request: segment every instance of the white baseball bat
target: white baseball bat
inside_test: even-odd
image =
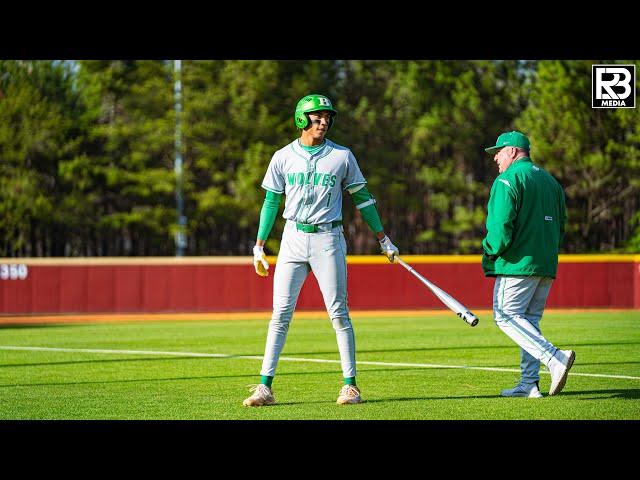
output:
[[[478,324],[479,319],[463,305],[437,286],[425,278],[409,265],[400,258],[401,257],[396,256],[397,261],[405,268],[415,276],[433,292],[444,304],[472,327]]]

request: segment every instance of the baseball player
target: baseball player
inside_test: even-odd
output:
[[[337,400],[337,404],[355,404],[361,402],[360,390],[356,385],[355,340],[347,303],[347,284],[346,247],[342,222],[342,191],[348,191],[356,207],[379,240],[382,251],[392,263],[399,250],[385,234],[375,205],[376,201],[366,186],[366,182],[352,151],[325,138],[337,113],[328,97],[317,94],[309,94],[298,101],[294,115],[294,122],[300,133],[300,137],[276,152],[272,157],[262,184],[267,193],[261,212],[256,244],[253,248],[254,266],[257,274],[267,277],[269,268],[264,251],[264,246],[276,218],[282,195],[286,197],[283,216],[286,220],[274,274],[273,311],[269,325],[259,384],[251,388],[252,395],[243,401],[244,406],[261,406],[275,403],[272,384],[280,354],[284,346],[288,330],[300,291],[309,272],[313,271],[322,293],[326,308],[336,333],[344,381]]]
[[[493,155],[500,171],[492,186],[488,203],[487,233],[481,244],[484,250],[482,264],[486,277],[496,277],[493,294],[494,319],[499,328],[521,347],[521,380],[514,388],[503,390],[500,395],[507,397],[542,398],[539,388],[539,370],[541,361],[547,366],[551,375],[550,396],[559,393],[565,385],[568,373],[575,359],[575,351],[558,349],[542,335],[539,325],[558,265],[558,252],[564,236],[566,217],[564,190],[554,178],[530,159],[530,140],[522,132],[513,131],[500,134],[495,145],[484,150]]]

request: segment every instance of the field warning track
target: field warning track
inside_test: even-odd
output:
[[[57,324],[80,323],[106,323],[148,321],[192,321],[215,320],[269,320],[271,316],[271,311],[247,311],[235,312],[167,313],[132,314],[127,313],[107,314],[66,314],[44,315],[0,315],[0,325],[25,324]],[[381,318],[408,317],[412,318],[441,316],[450,316],[454,322],[457,318],[454,313],[447,309],[430,309],[428,310],[357,310],[349,312],[352,318]],[[630,311],[627,309],[551,309],[547,308],[544,313],[562,314]],[[295,311],[294,318],[302,319],[326,319],[329,315],[324,311]],[[493,311],[484,309],[472,310],[482,321],[492,321]]]

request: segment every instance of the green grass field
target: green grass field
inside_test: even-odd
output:
[[[197,420],[317,419],[321,420],[414,419],[456,420],[539,419],[615,420],[640,419],[640,312],[555,313],[548,310],[541,324],[544,335],[558,347],[574,349],[578,355],[564,390],[558,396],[547,397],[550,377],[542,366],[540,387],[545,399],[499,398],[500,390],[514,385],[519,377],[519,350],[486,314],[474,329],[447,311],[438,316],[382,318],[354,318],[357,349],[358,381],[365,403],[341,406],[335,403],[342,379],[335,336],[329,320],[294,318],[273,386],[278,405],[259,408],[242,407],[242,400],[249,394],[247,385],[258,383],[268,320],[171,321],[6,327],[0,328],[0,420],[50,419]],[[106,353],[80,350],[113,350]],[[219,356],[197,356],[193,354],[215,354]],[[64,350],[39,350],[35,347]]]

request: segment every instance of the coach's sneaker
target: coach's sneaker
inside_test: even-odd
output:
[[[543,396],[539,390],[538,382],[532,384],[518,383],[514,388],[502,390],[501,396],[506,397],[517,397],[538,398],[542,398]]]
[[[551,375],[551,384],[549,394],[550,396],[555,395],[561,391],[565,385],[568,373],[574,362],[575,358],[575,352],[571,350],[558,350],[552,359],[548,366],[549,371]]]
[[[352,404],[361,403],[362,401],[359,388],[354,385],[344,385],[341,389],[337,400],[337,404]]]
[[[271,389],[263,384],[259,384],[251,387],[249,391],[254,393],[249,397],[243,401],[243,406],[259,406],[270,405],[275,403],[275,398]]]

